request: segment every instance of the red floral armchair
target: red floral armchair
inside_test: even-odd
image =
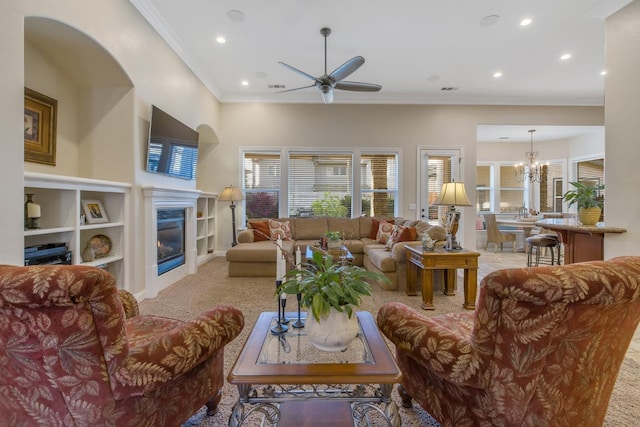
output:
[[[223,368],[223,353],[225,345],[236,337],[245,325],[242,314],[232,306],[219,306],[204,312],[192,320],[186,322],[153,316],[139,315],[137,303],[130,293],[117,289],[113,276],[98,268],[79,266],[34,266],[28,267],[0,266],[0,424],[15,426],[178,426],[206,404],[210,412],[216,411],[224,379]]]
[[[640,257],[619,257],[611,260],[551,267],[508,269],[494,272],[483,278],[475,312],[426,317],[401,303],[388,303],[380,308],[377,319],[380,329],[396,346],[397,358],[403,377],[399,390],[405,407],[410,407],[412,398],[444,426],[602,426],[619,368],[640,319]]]

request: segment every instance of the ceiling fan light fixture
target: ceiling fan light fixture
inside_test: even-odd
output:
[[[331,28],[324,27],[319,31],[324,38],[324,73],[320,76],[316,77],[309,74],[283,62],[278,62],[284,67],[314,82],[310,85],[276,92],[281,93],[295,91],[311,87],[315,87],[319,89],[322,95],[323,101],[328,104],[333,102],[333,89],[363,92],[376,92],[381,90],[382,86],[377,84],[348,81],[342,81],[347,77],[353,73],[364,64],[365,60],[362,56],[356,56],[347,61],[330,73],[327,72],[327,38],[331,33]]]

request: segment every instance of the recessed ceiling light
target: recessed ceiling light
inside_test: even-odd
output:
[[[249,82],[245,80],[244,80],[240,83],[244,86],[249,86]]]
[[[217,38],[216,36],[216,41],[220,44],[225,44],[226,42],[226,38],[222,36],[218,36]]]
[[[497,78],[502,77],[502,72],[498,71],[499,72],[495,72],[493,75],[494,78]]]
[[[567,60],[571,58],[571,54],[567,53],[565,54],[564,54],[559,58],[562,60]]]
[[[527,26],[531,24],[532,23],[532,19],[530,18],[525,18],[520,22],[520,26]]]
[[[230,10],[226,13],[228,18],[232,21],[236,22],[240,22],[244,21],[245,17],[244,13],[238,10]]]
[[[604,70],[600,72],[600,75],[604,76],[605,74],[606,76],[607,72],[608,71]]]
[[[480,25],[485,27],[488,26],[494,25],[499,20],[499,16],[497,15],[488,15],[480,20]]]

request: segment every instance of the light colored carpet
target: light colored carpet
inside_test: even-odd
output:
[[[140,302],[140,309],[143,314],[151,314],[185,320],[192,318],[206,309],[220,303],[230,303],[241,309],[245,317],[245,327],[241,335],[225,348],[225,378],[228,373],[258,316],[262,311],[276,311],[274,292],[275,288],[274,280],[269,278],[230,278],[227,274],[227,261],[223,258],[217,258],[199,267],[198,273],[187,277],[161,292],[156,298]],[[612,427],[636,425],[640,416],[640,365],[627,357],[622,366],[611,400],[604,426]],[[218,413],[212,417],[206,417],[204,407],[182,426],[184,427],[214,427],[227,425],[231,409],[238,396],[235,386],[225,383],[222,401]],[[524,254],[482,252],[479,261],[479,280],[489,272],[501,268],[524,266],[527,262]],[[361,309],[370,311],[374,316],[381,304],[388,301],[399,301],[420,310],[421,296],[410,297],[399,291],[386,291],[376,287],[372,296],[364,299]],[[425,411],[416,404],[410,409],[402,408],[395,387],[393,397],[398,404],[403,426],[440,426]],[[463,310],[462,306],[463,298],[460,286],[462,277],[460,272],[458,279],[459,289],[456,296],[446,296],[439,292],[434,293],[435,310],[422,312],[430,316]],[[287,310],[294,311],[295,307],[288,306]]]

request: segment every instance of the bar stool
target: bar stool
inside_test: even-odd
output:
[[[560,241],[556,235],[548,234],[540,234],[526,238],[526,243],[528,251],[527,262],[527,267],[539,266],[541,259],[541,253],[543,249],[548,249],[551,255],[549,260],[546,262],[553,266],[556,259],[555,254],[555,249],[557,249],[557,265],[560,265],[561,249]],[[533,257],[535,254],[535,263]]]

